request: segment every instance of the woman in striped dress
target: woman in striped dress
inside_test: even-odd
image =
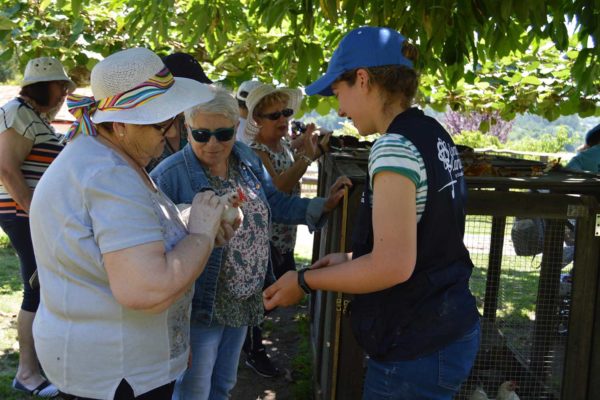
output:
[[[29,281],[36,268],[36,264],[31,240],[28,214],[34,188],[44,172],[62,149],[61,137],[57,134],[50,123],[62,105],[67,94],[75,89],[75,85],[66,74],[62,65],[58,60],[48,57],[43,57],[30,60],[26,68],[19,96],[11,100],[0,108],[0,226],[7,235],[19,257],[24,288],[24,297],[18,317],[19,365],[13,384],[14,389],[42,397],[55,397],[58,393],[57,389],[42,376],[34,346],[32,331],[32,325],[40,298],[38,287],[32,287]]]

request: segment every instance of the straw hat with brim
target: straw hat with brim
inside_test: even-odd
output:
[[[128,109],[110,110],[96,110],[91,118],[94,123],[111,122],[118,122],[136,124],[153,124],[164,121],[196,105],[209,101],[214,97],[213,91],[210,86],[191,79],[175,77],[174,82],[166,91],[144,103]],[[146,82],[165,67],[159,56],[145,48],[132,48],[115,53],[98,63],[93,69],[91,75],[91,86],[94,97],[97,101],[126,92]]]
[[[289,99],[288,102],[287,107],[291,109],[296,113],[300,106],[303,96],[301,89],[283,88],[276,88],[270,85],[264,84],[260,84],[252,89],[249,93],[246,99],[246,104],[248,111],[248,117],[245,130],[246,135],[253,137],[257,134],[260,129],[260,127],[253,117],[254,109],[263,98],[274,93],[283,93],[287,95]]]
[[[39,82],[62,81],[67,81],[69,86],[68,91],[72,92],[76,89],[76,85],[67,75],[60,61],[52,57],[41,57],[30,60],[27,64],[25,69],[23,81],[21,83],[21,88]]]

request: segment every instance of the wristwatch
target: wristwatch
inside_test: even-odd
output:
[[[312,290],[308,285],[305,280],[304,275],[307,270],[309,270],[309,268],[304,268],[300,270],[297,273],[298,284],[306,294],[311,294]]]

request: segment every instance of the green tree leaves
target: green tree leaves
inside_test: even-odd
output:
[[[422,82],[420,101],[440,110],[449,104],[453,109],[498,110],[506,117],[528,110],[553,119],[563,113],[577,112],[583,115],[600,115],[600,52],[597,45],[600,35],[600,9],[593,0],[418,0],[95,0],[0,0],[0,62],[17,58],[22,68],[29,58],[45,54],[59,57],[80,83],[85,83],[90,70],[101,57],[126,47],[147,46],[161,54],[173,51],[187,51],[196,56],[213,77],[233,86],[251,77],[292,86],[305,86],[326,70],[327,61],[344,33],[351,29],[365,24],[389,26],[399,30],[419,47]],[[328,102],[306,100],[305,108],[325,108]]]

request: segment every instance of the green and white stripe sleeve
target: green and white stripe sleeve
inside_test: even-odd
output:
[[[410,179],[415,184],[416,190],[416,200],[418,221],[424,211],[427,194],[427,177],[423,159],[414,144],[402,135],[395,134],[391,135],[386,134],[377,140],[371,149],[368,167],[369,171],[371,188],[373,188],[373,181],[376,174],[382,171],[390,171],[395,172]]]

